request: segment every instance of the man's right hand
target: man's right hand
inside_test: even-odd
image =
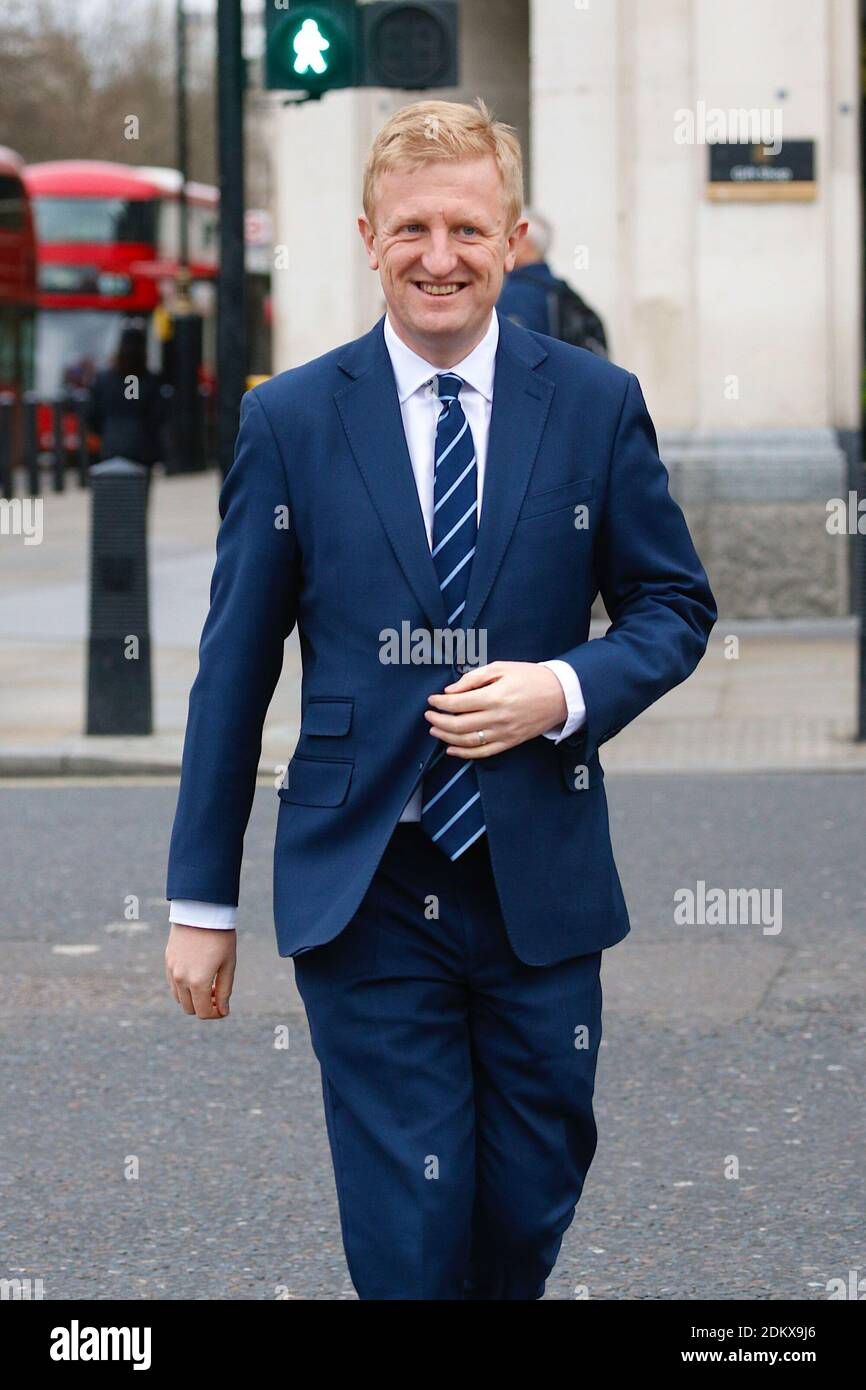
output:
[[[201,1019],[223,1018],[229,1014],[229,1000],[232,989],[236,963],[236,930],[219,930],[172,923],[165,955],[166,975],[171,992],[184,1011]]]

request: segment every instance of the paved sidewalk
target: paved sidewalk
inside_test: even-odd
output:
[[[83,736],[87,617],[89,493],[78,490],[44,497],[44,538],[41,545],[26,546],[20,536],[0,536],[0,776],[95,772],[174,773],[179,768],[189,688],[196,673],[198,639],[206,611],[217,521],[218,477],[209,474],[155,480],[151,521],[151,622],[154,647],[155,734],[146,738]],[[605,771],[672,772],[865,768],[866,744],[854,743],[857,626],[854,620],[779,624],[721,619],[697,673],[603,747]],[[265,727],[260,772],[272,778],[289,757],[298,735],[300,655],[294,634],[287,647],[283,673]],[[739,654],[731,660],[727,637],[739,638]],[[602,635],[604,624],[594,626],[593,635]]]

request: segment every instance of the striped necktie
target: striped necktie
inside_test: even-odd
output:
[[[432,557],[444,599],[448,628],[458,622],[464,609],[477,532],[477,463],[472,434],[458,396],[464,380],[453,373],[437,373],[438,395],[442,408],[438,419],[434,455],[434,515],[432,535]],[[447,756],[443,743],[423,781],[421,827],[450,859],[455,860],[486,831],[475,764]]]

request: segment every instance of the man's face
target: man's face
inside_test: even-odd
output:
[[[417,168],[388,171],[378,177],[373,227],[362,215],[358,221],[371,268],[378,269],[391,320],[403,340],[436,365],[446,366],[461,359],[481,339],[501,290],[504,273],[513,269],[517,244],[527,228],[524,220],[512,228],[506,225],[503,185],[493,155],[464,161],[428,161]]]

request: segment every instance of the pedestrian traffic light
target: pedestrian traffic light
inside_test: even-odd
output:
[[[362,33],[361,44],[364,60],[364,85],[417,90],[439,87],[455,87],[458,82],[457,48],[458,44],[458,0],[414,0],[410,3],[377,0],[358,7]]]
[[[355,0],[320,0],[316,3],[305,3],[301,0],[266,0],[265,88],[271,90],[300,90],[315,98],[329,90],[350,87],[378,86],[414,90],[457,86],[458,0],[375,0],[371,3],[359,3]]]
[[[358,53],[356,0],[321,0],[317,3],[300,3],[296,0],[266,0],[265,89],[301,90],[318,97],[323,91],[356,86]]]

